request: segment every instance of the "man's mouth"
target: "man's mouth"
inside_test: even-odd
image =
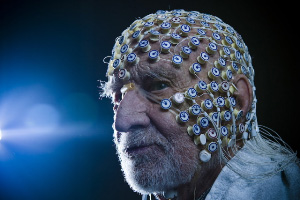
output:
[[[141,154],[144,154],[148,152],[149,151],[153,150],[153,148],[154,148],[158,145],[152,144],[148,144],[146,145],[134,146],[126,148],[125,151],[129,156],[133,156]]]

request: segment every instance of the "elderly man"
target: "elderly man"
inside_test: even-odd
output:
[[[152,194],[158,199],[194,200],[199,199],[300,199],[300,176],[299,161],[291,149],[267,138],[272,136],[266,127],[258,126],[256,116],[256,102],[254,80],[254,72],[250,55],[248,49],[240,35],[230,26],[217,17],[195,11],[174,10],[172,11],[158,11],[134,22],[117,38],[107,72],[108,81],[102,85],[103,91],[102,95],[112,97],[115,115],[114,130],[114,140],[126,181],[133,190],[143,195],[143,200]]]

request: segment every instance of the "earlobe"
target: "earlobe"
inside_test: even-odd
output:
[[[240,107],[241,111],[242,109],[244,113],[247,113],[250,109],[252,104],[253,98],[253,93],[252,88],[248,79],[245,75],[241,74],[239,74],[235,76],[235,80],[234,83],[238,90],[234,93],[235,98],[236,96],[237,103]]]

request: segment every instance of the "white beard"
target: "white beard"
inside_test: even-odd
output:
[[[128,133],[123,133],[120,137],[120,142],[117,141],[116,132],[115,130],[114,139],[122,169],[126,180],[131,188],[135,191],[142,194],[156,193],[160,193],[167,190],[173,189],[180,185],[191,181],[192,178],[197,169],[199,162],[198,158],[192,155],[189,151],[195,147],[194,143],[178,139],[178,138],[171,137],[167,139],[152,125],[145,130],[140,130]],[[130,158],[124,150],[127,147],[134,144],[140,144],[145,142],[146,144],[153,143],[158,144],[158,146],[163,148],[155,148],[156,151],[146,154],[139,155],[135,157]],[[190,145],[194,145],[193,148]]]

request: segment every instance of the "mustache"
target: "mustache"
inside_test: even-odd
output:
[[[169,151],[172,149],[166,137],[163,136],[155,127],[150,125],[146,128],[140,127],[142,128],[136,128],[131,130],[127,132],[121,132],[115,131],[114,137],[115,139],[115,143],[119,151],[125,153],[128,149],[132,149],[145,146],[156,145],[162,149],[164,151]]]

